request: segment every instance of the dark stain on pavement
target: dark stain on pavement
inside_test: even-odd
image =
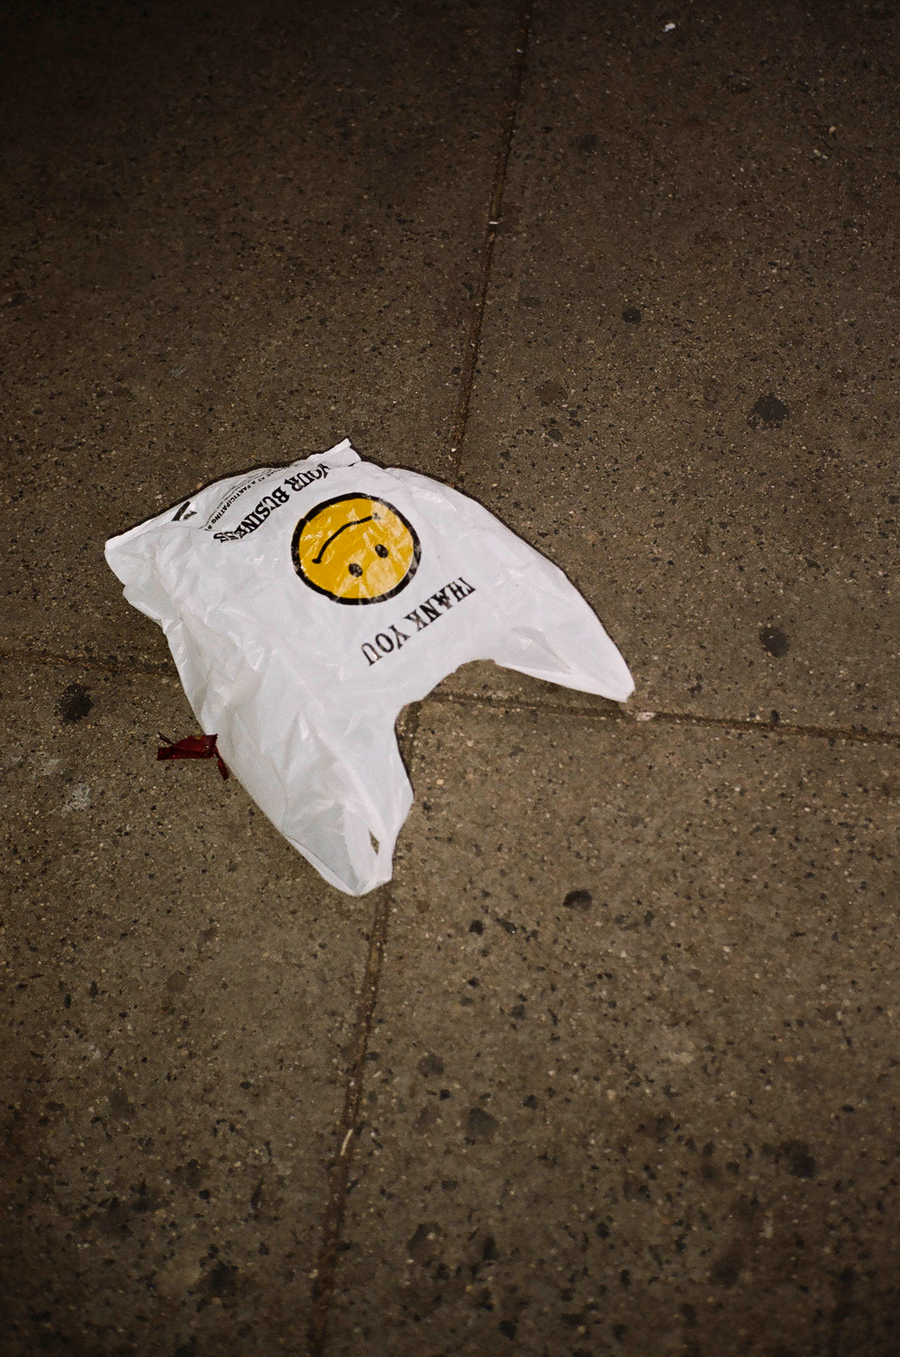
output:
[[[435,1242],[439,1231],[439,1227],[436,1222],[423,1222],[419,1224],[408,1242],[407,1250],[410,1257],[421,1263],[428,1264],[432,1259],[436,1250]]]
[[[566,896],[563,902],[564,907],[577,910],[586,911],[590,909],[593,903],[593,898],[590,892],[584,889],[576,889],[569,892]]]
[[[737,1249],[731,1248],[724,1253],[713,1263],[710,1273],[710,1280],[713,1284],[726,1288],[734,1287],[739,1279],[741,1268],[741,1260]]]
[[[642,319],[642,313],[636,306],[627,306],[622,313],[622,319],[626,322],[632,324],[639,324]]]
[[[542,405],[557,405],[562,403],[568,394],[566,389],[560,382],[553,380],[546,380],[537,387],[536,393]]]
[[[779,658],[785,655],[791,646],[786,634],[779,627],[765,626],[760,628],[759,635],[760,643],[766,652],[774,657]]]
[[[86,717],[92,709],[93,705],[89,690],[85,685],[76,682],[68,686],[61,695],[58,705],[58,712],[62,721],[68,723],[80,721]]]
[[[769,393],[760,397],[753,406],[748,418],[748,424],[751,429],[780,427],[783,422],[790,417],[790,408],[773,393]]]
[[[811,1151],[807,1142],[800,1140],[786,1140],[779,1145],[777,1155],[779,1162],[785,1164],[792,1176],[802,1179],[811,1179],[815,1177],[817,1172],[817,1162]]]
[[[207,1277],[207,1288],[212,1295],[219,1298],[223,1298],[234,1293],[239,1271],[237,1267],[229,1265],[222,1261],[217,1261]]]
[[[476,1140],[487,1140],[491,1138],[496,1130],[498,1124],[495,1118],[478,1107],[471,1107],[467,1115],[466,1124],[467,1137]]]

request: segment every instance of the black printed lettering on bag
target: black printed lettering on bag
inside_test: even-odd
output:
[[[475,588],[461,577],[434,593],[416,609],[405,615],[405,620],[415,623],[417,633],[445,615],[453,606],[475,592]],[[361,649],[370,667],[385,655],[400,649],[409,636],[392,624],[390,628],[393,637],[385,632],[376,634],[374,641],[363,643]]]

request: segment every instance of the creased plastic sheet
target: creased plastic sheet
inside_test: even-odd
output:
[[[351,895],[363,894],[389,879],[396,840],[413,798],[395,739],[395,721],[403,706],[421,698],[464,662],[483,659],[559,684],[624,702],[634,688],[627,666],[592,610],[562,572],[473,500],[418,473],[366,464],[346,441],[281,469],[268,467],[222,481],[107,543],[106,559],[125,587],[125,598],[163,627],[192,709],[205,735],[216,734],[224,761],[275,825],[328,882]]]

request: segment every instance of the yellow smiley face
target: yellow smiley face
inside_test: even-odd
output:
[[[419,564],[420,544],[415,531],[402,514],[385,501],[353,492],[318,505],[297,524],[292,541],[292,557],[297,574],[313,589],[341,604],[362,605],[382,601],[395,595],[409,583]]]

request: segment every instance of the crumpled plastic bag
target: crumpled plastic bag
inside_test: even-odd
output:
[[[224,761],[274,824],[328,882],[353,896],[390,880],[394,845],[414,797],[394,737],[396,716],[464,662],[483,659],[559,684],[624,702],[634,688],[627,666],[591,609],[563,573],[475,501],[421,474],[365,463],[346,440],[331,449],[280,468],[263,468],[210,485],[189,500],[108,541],[105,554],[130,603],[162,625],[195,716],[206,735],[215,735]]]

